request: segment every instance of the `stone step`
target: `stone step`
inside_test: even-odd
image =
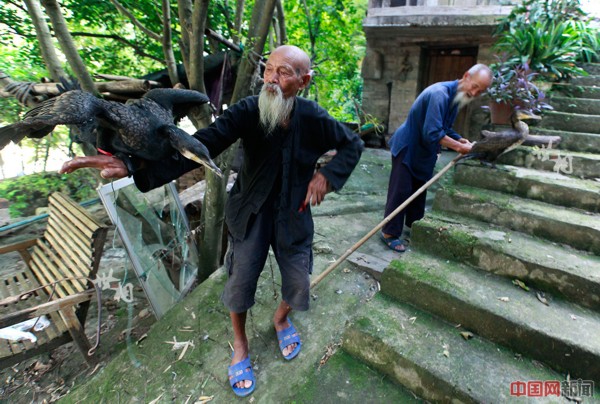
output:
[[[564,380],[563,376],[529,359],[524,358],[505,348],[496,345],[476,335],[467,341],[459,334],[466,329],[457,328],[413,307],[393,301],[386,296],[379,295],[359,310],[357,320],[351,323],[343,335],[342,348],[351,354],[427,400],[433,402],[481,403],[486,402],[508,402],[512,399],[510,386],[512,382],[536,380],[547,381]],[[562,397],[540,398],[541,402],[565,402]],[[527,402],[523,396],[520,400]]]
[[[433,206],[434,211],[454,213],[484,222],[491,223],[548,240],[569,245],[575,248],[600,255],[600,215],[581,212],[544,203],[497,192],[463,186],[458,186],[438,191]]]
[[[413,252],[391,263],[384,273],[381,282],[382,292],[400,302],[411,304],[455,324],[461,324],[466,330],[527,356],[545,363],[564,374],[585,380],[600,380],[600,313],[555,298],[549,306],[541,303],[531,289],[527,291],[515,285],[508,279],[475,270],[471,267],[448,260],[436,259],[431,256]]]
[[[333,403],[337,402],[360,403],[419,403],[423,401],[415,396],[405,388],[389,378],[384,376],[379,372],[368,367],[361,361],[342,350],[338,350],[331,356],[326,358],[319,365],[314,367],[312,373],[299,388],[294,389],[294,395],[289,402],[316,403]],[[274,402],[269,399],[265,402]]]
[[[484,223],[466,219],[457,215],[444,215],[428,214],[426,218],[414,223],[412,227],[411,246],[420,252],[428,253],[443,258],[455,260],[472,265],[482,270],[513,279],[517,278],[528,285],[600,312],[600,257],[574,249],[548,242],[517,232],[510,231]],[[546,299],[552,304],[551,297],[547,294]]]
[[[600,134],[573,132],[540,128],[534,128],[530,128],[530,133],[533,135],[560,136],[561,141],[558,146],[554,145],[553,148],[557,148],[563,150],[568,150],[580,152],[597,153],[600,149]]]
[[[577,179],[553,172],[534,170],[522,167],[504,166],[505,170],[496,170],[492,171],[488,168],[474,163],[458,164],[454,176],[454,183],[506,193],[565,207],[572,207],[595,213],[600,213],[600,182],[589,180]]]
[[[580,152],[550,149],[551,150],[531,147],[522,146],[500,156],[497,162],[501,164],[505,164],[518,166],[540,170],[550,171],[574,177],[593,179],[600,178],[600,155]]]
[[[562,130],[574,132],[594,133],[600,129],[600,115],[594,115],[553,111],[549,111],[544,114],[543,118],[539,123],[538,127],[558,130]]]
[[[600,75],[600,63],[586,63],[581,66],[588,74],[593,75]]]
[[[552,85],[551,96],[558,95],[573,97],[578,98],[600,99],[600,87],[594,86],[586,86],[576,85],[565,83],[556,83]]]
[[[594,99],[576,98],[560,96],[553,96],[547,102],[553,107],[555,111],[594,115],[600,115],[600,99]]]
[[[574,77],[570,79],[569,84],[581,86],[592,86],[600,87],[600,75],[592,74],[588,74],[588,76],[586,76]]]

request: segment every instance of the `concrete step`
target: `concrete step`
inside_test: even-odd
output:
[[[578,249],[591,252],[600,256],[600,215],[581,212],[544,203],[497,192],[463,186],[459,186],[438,191],[433,206],[434,211],[458,214],[477,220],[494,224],[552,241],[566,244]]]
[[[531,147],[522,146],[500,156],[497,162],[501,164],[505,164],[535,169],[540,170],[551,171],[573,177],[593,179],[600,178],[600,155],[596,154],[570,151],[550,149],[551,150]]]
[[[544,128],[569,131],[573,132],[594,133],[600,129],[600,115],[595,115],[576,113],[549,111],[544,114],[544,116],[537,127]]]
[[[600,99],[592,99],[578,98],[559,96],[552,96],[547,102],[553,107],[555,111],[594,115],[600,115]]]
[[[370,368],[360,361],[342,350],[338,350],[330,357],[326,355],[320,364],[316,366],[311,375],[304,384],[294,391],[294,396],[290,402],[303,403],[334,403],[338,402],[357,403],[417,403],[424,402],[409,391],[384,375]]]
[[[413,224],[412,229],[411,246],[420,252],[432,254],[441,258],[456,260],[472,265],[482,270],[513,279],[517,278],[528,285],[600,312],[600,257],[533,237],[455,215],[443,215],[429,214],[426,218]],[[548,295],[546,298],[551,302],[552,297]]]
[[[492,170],[476,163],[468,163],[457,166],[453,179],[454,183],[506,193],[565,207],[571,207],[591,212],[600,213],[600,182],[573,178],[553,172],[535,170],[521,167],[509,166],[503,167],[507,170]]]
[[[600,149],[600,134],[573,132],[540,128],[535,128],[531,127],[529,132],[533,135],[560,136],[561,140],[557,147],[555,144],[553,147],[561,150],[569,150],[578,152],[597,153]]]
[[[475,270],[471,267],[448,260],[435,259],[430,256],[413,252],[391,263],[384,273],[381,282],[382,292],[398,301],[411,304],[455,324],[460,324],[466,329],[482,337],[544,363],[559,371],[584,380],[600,380],[600,313],[555,299],[549,306],[542,304],[531,290],[527,291],[513,284],[511,280]]]
[[[357,318],[344,332],[342,349],[431,402],[463,403],[508,402],[512,399],[510,385],[516,381],[541,380],[545,381],[564,380],[563,376],[513,352],[476,336],[467,341],[459,334],[466,329],[457,328],[413,307],[393,301],[385,296],[377,295],[372,301],[359,310]],[[558,397],[539,398],[544,402],[564,402]]]
[[[600,99],[600,87],[594,86],[586,86],[576,85],[565,83],[556,83],[552,85],[551,96],[557,95],[568,96],[577,98],[581,98]]]
[[[592,86],[600,87],[600,75],[592,74],[590,74],[587,76],[574,77],[570,79],[569,84],[583,86]]]

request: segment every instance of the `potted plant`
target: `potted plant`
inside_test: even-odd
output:
[[[491,67],[494,73],[492,82],[487,91],[487,93],[491,100],[490,108],[491,124],[509,124],[512,112],[516,109],[526,109],[540,114],[543,110],[550,110],[553,108],[545,102],[545,93],[538,86],[533,83],[533,78],[538,74],[531,71],[526,63],[519,65],[514,65],[507,63],[500,63]]]

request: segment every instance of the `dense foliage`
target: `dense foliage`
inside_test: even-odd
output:
[[[77,201],[84,201],[97,197],[96,188],[98,184],[98,180],[90,169],[82,169],[68,175],[63,175],[53,172],[48,172],[29,175],[7,179],[0,181],[0,198],[4,198],[10,201],[10,213],[11,217],[16,217],[29,216],[35,214],[36,208],[48,206],[48,196],[54,192],[62,192],[70,196]]]
[[[525,65],[545,79],[551,81],[555,81],[585,74],[577,63],[583,61],[592,61],[598,57],[598,30],[590,25],[588,18],[581,8],[579,0],[526,0],[520,5],[515,7],[510,14],[501,21],[496,32],[497,40],[493,49],[507,59],[504,64],[512,67]]]

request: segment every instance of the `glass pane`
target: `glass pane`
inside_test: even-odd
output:
[[[173,184],[168,184],[146,193],[140,192],[129,177],[101,186],[98,191],[105,207],[124,244],[135,271],[158,319],[171,307],[180,300],[191,287],[197,276],[198,261],[196,249],[189,229],[189,225]]]

